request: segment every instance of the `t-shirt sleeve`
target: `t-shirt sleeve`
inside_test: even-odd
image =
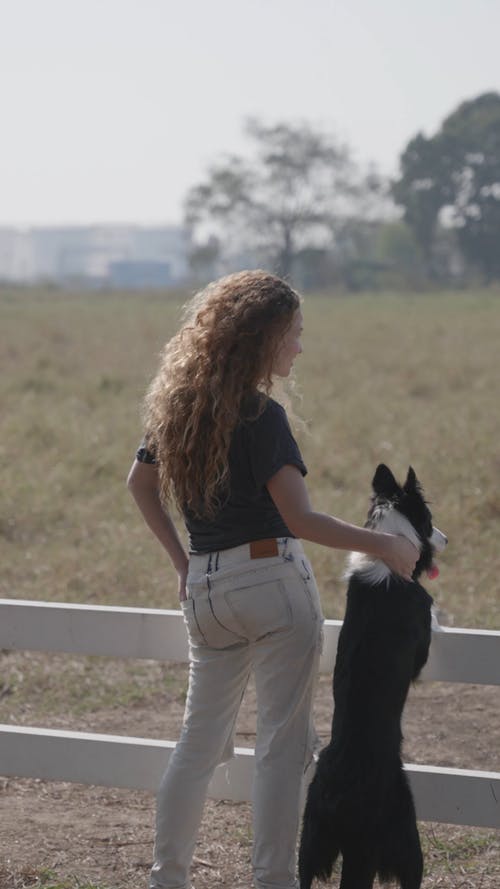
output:
[[[303,461],[299,448],[291,431],[286,413],[282,406],[275,401],[270,400],[261,416],[251,424],[250,435],[250,461],[253,476],[258,487],[263,487],[275,473],[285,465],[295,465],[304,477],[307,473],[307,469]]]
[[[156,464],[156,459],[155,454],[151,447],[147,445],[147,443],[144,439],[139,446],[136,452],[136,458],[139,462],[143,463],[152,464]]]

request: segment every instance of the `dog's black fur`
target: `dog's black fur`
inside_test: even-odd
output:
[[[309,889],[314,878],[328,879],[338,855],[342,853],[342,872],[340,889],[371,889],[377,874],[381,881],[398,880],[403,889],[420,889],[423,863],[413,800],[401,759],[401,718],[410,683],[417,678],[427,659],[431,636],[431,597],[417,580],[420,574],[432,566],[433,546],[430,541],[433,531],[431,515],[411,466],[404,486],[400,487],[387,467],[380,464],[372,482],[374,492],[366,526],[371,528],[382,527],[389,510],[395,510],[409,520],[421,541],[421,555],[411,582],[392,574],[377,583],[367,578],[365,563],[354,568],[349,581],[345,619],[340,633],[333,683],[335,707],[330,742],[320,753],[316,774],[309,788],[303,822],[299,859],[300,889]]]

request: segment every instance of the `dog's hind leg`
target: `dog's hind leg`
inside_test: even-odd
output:
[[[298,861],[299,867],[300,889],[310,889],[313,879],[328,880],[340,851],[340,822],[338,812],[338,792],[335,775],[330,773],[327,755],[327,747],[320,756],[315,775],[309,787],[303,818]]]
[[[359,852],[352,850],[343,856],[341,879],[339,889],[372,889],[376,874],[376,865],[374,861],[360,856]]]
[[[399,876],[401,883],[401,889],[420,889],[423,875],[423,859],[417,827],[414,823],[409,830],[409,834],[406,838],[406,854],[402,855],[399,865]]]
[[[384,862],[377,869],[381,882],[385,883],[395,879],[400,883],[401,889],[420,889],[423,875],[423,860],[418,833],[416,826],[410,835],[399,831],[392,835],[391,840],[390,864],[388,863],[387,850],[383,850]]]
[[[299,867],[300,889],[309,889],[315,877],[325,881],[329,879],[335,861],[339,854],[339,847],[334,838],[336,833],[336,825],[318,817],[313,819],[311,813],[306,810],[299,851]]]
[[[316,875],[313,868],[309,862],[305,862],[302,858],[299,865],[299,881],[300,889],[311,889],[312,883]]]
[[[386,881],[396,878],[400,881],[401,889],[420,889],[423,872],[423,859],[416,820],[414,803],[405,773],[401,770],[395,784],[391,808],[393,817],[387,820],[386,827],[380,844],[377,869],[380,877]]]

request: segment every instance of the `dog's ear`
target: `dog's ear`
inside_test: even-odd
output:
[[[379,464],[372,481],[372,487],[375,493],[375,494],[384,496],[388,498],[393,498],[401,493],[401,489],[390,469],[384,464]]]
[[[403,490],[407,493],[417,492],[422,494],[422,489],[420,484],[417,478],[414,470],[411,465],[408,470],[407,478],[406,479]]]

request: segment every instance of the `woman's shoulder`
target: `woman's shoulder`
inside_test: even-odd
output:
[[[244,422],[267,422],[274,419],[281,419],[286,418],[286,412],[284,407],[275,399],[263,392],[258,392],[251,394],[244,399],[242,406],[241,417]]]
[[[274,440],[289,432],[290,428],[285,408],[272,397],[262,393],[261,397],[254,399],[252,404],[247,405],[247,409],[242,416],[239,427],[243,434],[249,434],[252,441],[263,438],[268,441]]]
[[[264,408],[263,415],[269,424],[280,425],[284,425],[288,426],[288,420],[285,408],[281,403],[270,397],[268,397]]]

